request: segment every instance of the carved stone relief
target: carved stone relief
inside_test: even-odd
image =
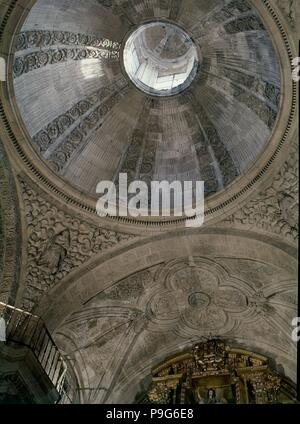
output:
[[[23,307],[27,310],[32,310],[44,293],[72,271],[86,262],[94,256],[123,242],[130,241],[134,236],[107,230],[85,222],[64,212],[36,193],[24,180],[20,181],[23,194],[27,222],[28,244],[28,261],[27,266],[26,289],[24,296]]]
[[[275,110],[269,106],[263,101],[256,97],[257,96],[250,95],[241,88],[234,86],[234,97],[240,102],[245,104],[250,110],[254,111],[257,116],[271,129],[272,129],[275,123],[277,115],[277,110]],[[268,94],[271,95],[271,93]]]
[[[244,207],[223,222],[227,225],[241,225],[245,228],[251,228],[275,234],[292,242],[296,242],[298,238],[298,231],[299,233],[298,222],[299,205],[298,192],[299,188],[298,183],[299,178],[298,151],[297,145],[294,145],[290,153],[290,158],[286,162],[278,174],[268,188],[247,203]]]
[[[114,51],[120,50],[120,43],[104,38],[98,37],[94,35],[82,34],[60,31],[55,31],[34,30],[22,32],[17,36],[16,45],[16,51],[24,50],[35,47],[40,48],[49,47],[55,45],[69,45],[84,46],[96,48],[110,49]]]
[[[147,270],[131,276],[106,290],[100,294],[96,299],[105,301],[109,300],[127,302],[125,301],[130,301],[135,303],[140,297],[144,291],[148,283],[152,281],[150,272]]]
[[[224,6],[220,5],[214,8],[212,12],[209,15],[209,17],[205,16],[199,19],[199,25],[195,28],[194,33],[195,37],[198,38],[205,37],[212,28],[217,29],[223,31],[222,27],[228,23],[235,22],[235,19],[241,14],[247,13],[251,11],[251,7],[249,3],[245,0],[233,0]]]
[[[140,174],[141,170],[141,161],[144,161],[143,157],[145,148],[147,131],[148,124],[151,107],[151,100],[147,99],[146,98],[141,109],[138,121],[136,128],[134,128],[129,146],[126,151],[123,155],[120,166],[120,173],[127,173],[129,178],[130,182],[136,179],[136,176]],[[153,165],[151,161],[150,165],[151,171]]]
[[[240,32],[258,30],[265,30],[264,26],[260,19],[256,16],[255,15],[251,15],[244,18],[240,18],[233,21],[229,23],[224,25],[224,27],[227,33],[234,34]]]
[[[297,0],[276,0],[278,6],[284,14],[287,19],[289,22],[292,28],[296,28],[297,5]],[[299,10],[298,8],[298,12],[299,14]]]
[[[238,258],[223,258],[212,260],[207,258],[177,259],[137,273],[108,287],[87,303],[85,310],[73,314],[56,331],[58,343],[62,343],[65,351],[69,351],[79,367],[83,368],[86,363],[94,385],[102,389],[91,401],[97,402],[111,399],[116,388],[125,386],[143,370],[151,364],[157,356],[172,350],[178,343],[184,345],[203,336],[224,336],[228,338],[243,337],[247,334],[246,340],[257,337],[262,344],[276,340],[277,347],[274,351],[292,359],[294,352],[290,337],[290,323],[297,306],[292,299],[297,289],[296,283],[291,280],[292,275],[269,264]],[[118,351],[118,366],[122,364],[121,370],[117,372],[110,361],[111,351]],[[128,350],[129,342],[122,345],[122,330],[124,337],[131,337],[130,354]],[[79,343],[73,356],[70,347],[69,340]],[[97,374],[98,364],[101,357],[101,374]],[[277,297],[279,285],[282,291]],[[242,275],[236,270],[245,270]],[[257,285],[257,274],[261,279]],[[90,358],[95,358],[96,363],[91,362]],[[276,331],[280,336],[275,338]],[[115,342],[111,341],[116,335]]]
[[[209,147],[204,145],[207,144],[211,147],[221,169],[222,174],[222,178],[224,186],[227,186],[237,176],[239,172],[236,167],[226,147],[222,141],[220,136],[213,123],[208,116],[203,105],[199,103],[193,93],[189,93],[188,96],[193,106],[195,112],[198,117],[204,132],[206,140],[206,143],[203,142],[202,149],[207,150]],[[198,153],[201,158],[202,150]]]
[[[105,118],[113,108],[128,91],[128,85],[125,81],[121,81],[121,84],[115,85],[111,92],[107,91],[108,97],[102,102],[78,124],[66,138],[62,142],[58,147],[48,158],[49,165],[57,172],[61,172],[65,167],[75,152],[84,147],[84,145],[90,133],[98,128],[100,128]]]
[[[74,130],[83,131],[84,126],[80,119],[84,118],[88,118],[91,113],[95,112],[95,108],[99,107],[112,96],[117,95],[121,90],[127,86],[127,81],[123,78],[116,81],[110,86],[97,90],[87,97],[81,100],[70,109],[50,123],[33,136],[33,141],[38,149],[47,158],[51,153],[51,146],[55,145],[56,148],[58,138],[65,136],[71,126]],[[73,128],[76,124],[79,124],[74,128]],[[82,134],[82,138],[84,138],[84,134]]]

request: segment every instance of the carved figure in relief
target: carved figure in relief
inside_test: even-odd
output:
[[[53,234],[48,245],[42,253],[38,261],[38,266],[44,270],[52,274],[56,274],[61,267],[62,263],[66,256],[70,245],[70,234],[68,229],[63,229],[59,234]]]

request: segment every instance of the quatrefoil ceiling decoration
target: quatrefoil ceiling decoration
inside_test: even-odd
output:
[[[173,265],[167,264],[168,272],[162,287],[155,286],[147,307],[147,315],[152,322],[170,329],[180,326],[182,333],[192,331],[217,331],[225,334],[231,331],[236,326],[238,321],[255,314],[253,306],[248,300],[254,293],[248,290],[247,286],[229,275],[225,268],[212,261],[197,259],[192,267],[184,261],[178,261]],[[163,269],[157,279],[164,275]]]

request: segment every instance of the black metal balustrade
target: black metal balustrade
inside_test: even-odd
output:
[[[67,366],[60,352],[41,318],[35,315],[0,302],[0,319],[5,322],[5,326],[6,340],[30,348],[54,386],[61,398],[60,403],[72,403],[65,391],[64,386],[67,370]]]

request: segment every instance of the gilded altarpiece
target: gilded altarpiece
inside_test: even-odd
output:
[[[153,370],[153,380],[147,395],[146,403],[163,404],[263,404],[286,403],[296,403],[296,393],[294,384],[289,380],[271,369],[268,359],[260,355],[240,349],[230,347],[224,341],[216,340],[210,340],[194,346],[191,350],[165,362]]]

